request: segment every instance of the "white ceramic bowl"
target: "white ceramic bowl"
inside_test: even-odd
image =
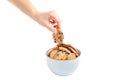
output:
[[[49,52],[51,51],[49,49],[46,55],[47,57],[47,62],[48,66],[52,72],[58,75],[62,76],[66,76],[71,74],[75,71],[79,64],[80,58],[80,56],[74,59],[70,60],[56,60],[49,57],[48,56]],[[81,52],[80,53],[81,55]]]

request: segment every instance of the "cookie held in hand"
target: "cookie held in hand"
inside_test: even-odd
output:
[[[54,32],[53,35],[54,42],[59,44],[63,43],[64,36],[62,31],[60,29],[56,29],[57,31],[56,35]]]

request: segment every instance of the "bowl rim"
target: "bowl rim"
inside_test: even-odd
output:
[[[49,57],[48,55],[49,53],[52,49],[52,48],[48,50],[47,49],[46,55],[48,59],[61,62],[64,61],[64,62],[67,61],[71,61],[79,59],[81,55],[81,51],[79,50],[78,50],[80,55],[76,58],[68,60],[57,60]]]

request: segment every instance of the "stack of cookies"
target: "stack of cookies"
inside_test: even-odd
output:
[[[57,33],[55,34],[53,34],[53,38],[55,43],[57,43],[57,46],[56,46],[50,50],[50,52],[48,56],[53,59],[60,60],[69,60],[77,58],[80,54],[79,50],[75,48],[69,44],[64,44],[63,41],[64,37],[63,33],[60,29],[56,28],[57,29]]]

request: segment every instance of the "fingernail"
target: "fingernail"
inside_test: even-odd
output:
[[[54,28],[61,28],[57,25],[55,25]]]

